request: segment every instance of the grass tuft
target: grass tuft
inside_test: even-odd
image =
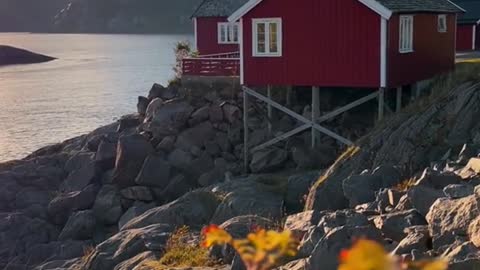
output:
[[[160,260],[152,260],[148,261],[143,264],[144,268],[153,270],[168,269],[174,267],[188,267],[211,266],[215,265],[214,261],[209,257],[208,250],[201,247],[198,244],[189,242],[190,236],[189,227],[183,226],[175,231],[170,237],[166,245],[166,251]]]

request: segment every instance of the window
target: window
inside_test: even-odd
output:
[[[282,55],[282,23],[280,18],[273,18],[269,19],[253,19],[253,56],[259,56],[278,57]]]
[[[221,44],[234,44],[238,43],[239,24],[237,23],[231,24],[233,23],[218,23],[218,43]]]
[[[446,15],[438,15],[438,32],[444,33],[447,32],[447,19]]]
[[[400,53],[404,53],[413,52],[413,16],[409,15],[407,16],[400,16],[400,21],[399,42],[399,49]]]

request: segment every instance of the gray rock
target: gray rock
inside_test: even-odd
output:
[[[253,173],[262,173],[271,172],[282,167],[288,158],[288,153],[284,150],[276,147],[273,147],[261,150],[260,150],[253,153],[252,160],[250,164],[250,168]]]
[[[175,145],[176,137],[174,136],[165,136],[156,147],[157,150],[160,151],[169,152],[173,150]]]
[[[230,123],[234,123],[238,120],[242,118],[242,112],[238,107],[227,103],[222,106],[223,112],[226,119]]]
[[[452,264],[465,261],[465,260],[473,258],[478,258],[480,255],[478,252],[478,248],[475,246],[470,242],[460,241],[462,242],[456,243],[455,243],[450,246],[443,252],[442,256],[446,259]]]
[[[174,167],[178,169],[184,170],[188,170],[189,167],[193,160],[193,157],[191,153],[180,149],[176,149],[172,151],[168,157],[168,162]]]
[[[318,266],[322,266],[322,270],[336,270],[338,266],[338,255],[340,251],[351,246],[352,244],[352,239],[365,238],[377,241],[382,244],[383,238],[380,231],[372,226],[354,227],[344,226],[342,227],[336,228],[331,231],[322,238],[315,247],[308,261],[306,269],[318,269]]]
[[[296,213],[302,210],[304,206],[304,203],[308,194],[309,190],[313,183],[317,180],[321,173],[317,171],[312,172],[304,173],[292,176],[289,177],[288,181],[287,192],[285,198],[285,203],[286,209],[288,213]]]
[[[423,173],[419,180],[417,181],[416,185],[421,185],[431,187],[431,188],[441,190],[447,186],[453,184],[459,184],[463,181],[461,177],[453,173],[447,173],[449,172],[441,173],[437,172],[427,168]]]
[[[363,175],[355,175],[348,178],[343,181],[343,187],[344,195],[349,201],[351,207],[361,204],[374,201],[375,199],[375,192],[381,188],[381,183],[382,179],[380,176],[370,175],[365,174]]]
[[[240,180],[235,182],[222,184],[229,191],[217,191],[222,194],[223,200],[216,210],[211,221],[214,224],[220,224],[236,216],[251,215],[255,215],[265,217],[274,220],[280,219],[283,214],[283,194],[270,191],[267,188],[257,184],[248,180]]]
[[[176,97],[177,93],[176,89],[172,87],[167,88],[159,84],[155,83],[150,90],[148,95],[148,99],[153,100],[151,99],[160,98],[167,100],[172,99]]]
[[[476,270],[480,268],[480,258],[471,258],[461,261],[450,263],[448,269],[451,270]]]
[[[139,185],[148,186],[153,187],[164,188],[168,185],[170,178],[171,165],[160,156],[156,155],[149,155],[146,159],[140,172],[135,181]]]
[[[40,190],[36,188],[32,187],[25,187],[20,190],[16,195],[15,201],[15,205],[17,209],[22,209],[27,208],[32,205],[37,204],[44,206],[48,205],[51,198],[49,192],[44,190]]]
[[[478,200],[474,195],[463,198],[454,200],[446,198],[440,198],[432,205],[429,212],[426,217],[429,226],[430,234],[433,238],[433,247],[436,249],[442,246],[453,243],[456,235],[467,235],[467,231],[470,224],[480,213],[478,206]]]
[[[155,253],[154,253],[150,251],[146,251],[139,254],[129,259],[122,262],[116,266],[115,266],[114,270],[134,270],[137,266],[142,265],[143,262],[150,260],[155,260],[156,258]]]
[[[466,184],[453,184],[446,186],[443,190],[444,194],[448,197],[452,199],[457,199],[469,196],[474,194],[474,188],[472,185]]]
[[[160,200],[164,202],[170,202],[177,199],[193,189],[193,186],[189,183],[184,175],[180,174],[178,175],[177,175],[173,178],[172,179],[169,184],[161,193],[157,195],[157,200]]]
[[[133,219],[124,226],[124,230],[127,229],[140,228],[152,224],[158,223],[169,224],[176,227],[185,225],[193,227],[197,227],[208,223],[213,215],[219,203],[217,196],[210,192],[202,191],[194,191],[185,195],[177,200],[165,205],[151,209],[138,217]]]
[[[406,237],[400,241],[400,242],[394,250],[393,253],[399,255],[406,254],[410,254],[414,250],[421,252],[427,252],[429,248],[429,242],[431,241],[428,230],[428,226],[416,226],[411,228],[407,228],[408,233]]]
[[[138,97],[137,106],[137,111],[140,115],[144,116],[146,114],[147,108],[150,102],[150,100],[148,98],[141,96]]]
[[[130,200],[139,201],[150,202],[154,200],[153,194],[149,188],[144,186],[135,186],[127,188],[121,190],[120,193],[123,197]]]
[[[151,120],[151,119],[158,111],[163,106],[164,102],[164,100],[160,98],[154,98],[149,104],[147,107],[145,115],[147,120]]]
[[[48,206],[48,213],[50,217],[54,224],[61,225],[65,224],[71,214],[76,211],[90,209],[93,205],[95,201],[98,190],[98,187],[94,185],[88,185],[84,190],[66,193],[61,193],[50,202]]]
[[[206,141],[211,140],[215,134],[215,132],[210,122],[205,122],[198,125],[183,131],[178,135],[175,145],[175,149],[176,148],[186,151],[190,151],[194,147],[202,147]]]
[[[425,219],[415,210],[408,210],[410,211],[399,212],[386,214],[378,216],[374,220],[375,226],[387,237],[396,241],[400,241],[404,239],[407,235],[405,229],[409,227],[421,225],[426,225]]]
[[[218,105],[214,104],[216,105],[211,105],[209,109],[209,118],[212,123],[215,123],[223,121],[224,117],[222,108]]]
[[[477,217],[469,224],[468,231],[469,238],[472,243],[477,247],[480,247],[480,217]]]
[[[207,105],[200,108],[199,108],[192,113],[191,118],[189,121],[189,125],[191,126],[194,126],[198,124],[208,120],[209,118],[209,106]]]
[[[106,140],[102,140],[99,145],[95,157],[95,162],[101,169],[105,171],[114,168],[115,164],[116,157],[117,151],[117,144]]]
[[[116,161],[113,179],[113,183],[121,188],[135,185],[135,179],[140,171],[147,156],[151,154],[154,150],[150,142],[140,135],[133,135],[120,137],[118,144]]]
[[[68,239],[77,240],[86,240],[92,238],[95,228],[96,224],[96,220],[92,210],[86,210],[80,211],[75,213],[71,215],[59,236],[59,240],[63,241]]]
[[[94,154],[90,153],[81,153],[76,156],[72,157],[66,164],[65,169],[70,172],[65,180],[62,184],[60,189],[64,192],[79,191],[83,189],[87,186],[92,183],[96,176],[96,169],[95,165]]]
[[[99,192],[95,201],[93,208],[94,214],[99,222],[107,225],[111,225],[116,224],[123,212],[120,195],[114,186],[109,185],[105,185]]]
[[[160,251],[167,241],[172,228],[170,225],[162,224],[155,224],[143,228],[121,231],[108,239],[96,247],[94,252],[83,264],[81,269],[100,270],[114,269],[114,267],[124,261],[134,257],[146,251]]]
[[[132,219],[137,217],[149,210],[155,207],[155,203],[149,203],[149,204],[141,202],[135,202],[133,206],[128,209],[120,218],[118,222],[118,230],[122,230],[123,226],[128,223]]]
[[[136,114],[131,114],[133,115],[125,115],[121,117],[118,121],[119,122],[117,132],[120,133],[128,133],[128,131],[131,131],[136,129],[142,122],[142,118],[140,115]]]
[[[57,241],[46,243],[32,245],[27,247],[26,252],[26,257],[29,258],[29,262],[32,266],[46,261],[63,260],[67,260],[83,256],[86,250],[92,243],[88,241],[73,241],[69,240],[63,242]]]
[[[422,185],[418,185],[413,187],[408,191],[407,195],[412,207],[419,212],[422,216],[426,216],[430,209],[430,208],[437,199],[445,196],[443,192],[440,190],[435,189],[428,186]]]
[[[185,126],[193,110],[193,108],[188,102],[184,101],[173,101],[165,103],[154,112],[151,118],[149,129],[156,137],[160,137],[172,135],[176,135],[179,131],[179,130]]]

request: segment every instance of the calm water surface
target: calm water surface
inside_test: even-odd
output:
[[[191,36],[155,35],[84,35],[44,34],[20,34],[0,33],[0,44],[16,46],[58,58],[58,60],[46,63],[0,67],[0,162],[12,159],[21,158],[40,147],[86,133],[102,125],[110,123],[122,115],[134,112],[136,108],[136,95],[146,95],[151,85],[155,82],[166,83],[173,75],[172,68],[174,64],[173,47],[177,41],[191,40]]]

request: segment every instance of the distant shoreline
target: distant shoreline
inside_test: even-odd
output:
[[[19,31],[0,31],[0,34],[73,34],[71,35],[78,34],[100,35],[192,35],[195,33],[191,32],[60,32],[56,31],[46,32],[41,32]]]

